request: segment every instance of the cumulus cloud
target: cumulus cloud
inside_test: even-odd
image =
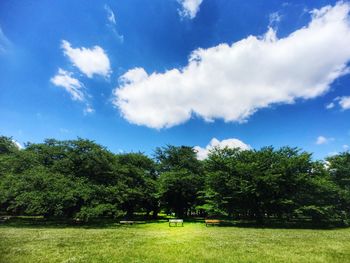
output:
[[[72,73],[59,68],[58,72],[50,81],[56,86],[64,88],[71,96],[73,100],[80,101],[85,101],[84,88],[83,84],[77,79],[73,77],[72,78]]]
[[[247,150],[251,148],[251,147],[240,140],[238,139],[233,138],[227,139],[221,141],[217,140],[219,139],[213,138],[208,145],[204,148],[203,148],[199,146],[195,146],[194,148],[197,153],[197,157],[199,160],[203,160],[207,158],[211,150],[215,148],[219,148],[222,149],[226,147],[229,148],[233,149],[234,148],[238,148],[242,150]]]
[[[75,66],[83,73],[88,77],[91,78],[95,75],[100,75],[105,77],[109,76],[111,72],[110,63],[109,59],[105,51],[99,46],[95,46],[92,48],[87,48],[83,47],[79,48],[72,48],[71,44],[67,40],[62,40],[61,46],[65,54],[73,64]]]
[[[175,68],[162,73],[154,72],[149,74],[142,68],[133,68],[120,77],[120,85],[114,91],[114,105],[119,108],[123,117],[132,123],[159,129],[180,124],[188,120],[194,115],[209,121],[219,118],[227,122],[240,122],[245,121],[257,110],[268,107],[273,104],[293,103],[298,99],[312,99],[328,91],[331,83],[337,78],[349,72],[346,64],[350,59],[350,31],[349,16],[350,4],[340,2],[333,6],[327,6],[320,9],[311,11],[311,20],[309,24],[284,38],[278,39],[274,30],[270,28],[262,37],[250,36],[232,44],[223,44],[207,49],[198,49],[192,52],[187,66],[183,68]]]
[[[322,136],[318,136],[316,140],[316,144],[319,145],[326,144],[330,142],[330,141],[334,141],[334,138],[329,138]]]
[[[345,110],[350,109],[350,96],[345,97],[344,95],[344,97],[340,97],[339,100],[339,104],[343,110]]]
[[[203,0],[178,0],[179,4],[181,4],[182,8],[179,12],[180,16],[185,17],[192,19],[195,18],[196,15],[200,8],[200,6]]]
[[[19,150],[20,148],[20,150],[24,148],[19,142],[13,139],[12,140],[12,141],[16,146]]]
[[[327,110],[328,109],[331,109],[335,107],[337,105],[343,110],[345,110],[350,109],[350,96],[343,96],[341,97],[336,97],[333,101],[326,105]]]

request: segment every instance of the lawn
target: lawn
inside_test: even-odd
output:
[[[115,224],[94,227],[72,226],[17,225],[9,224],[0,226],[0,262],[68,262],[222,262],[350,262],[350,229],[322,230],[227,227],[206,227],[201,223],[185,223],[184,227],[169,227],[166,222],[159,222],[129,226],[119,226]]]

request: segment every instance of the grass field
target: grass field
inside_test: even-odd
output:
[[[201,223],[185,223],[184,227],[169,227],[166,222],[126,226],[110,225],[102,227],[83,227],[28,225],[17,225],[9,224],[0,226],[0,262],[10,263],[15,262],[99,262],[299,262],[350,262],[350,229],[324,230],[250,228],[228,227],[206,227]]]

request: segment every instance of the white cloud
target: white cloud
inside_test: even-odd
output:
[[[0,54],[3,53],[5,53],[8,48],[10,44],[10,41],[9,40],[4,33],[0,25]]]
[[[107,14],[107,18],[109,22],[115,25],[116,25],[116,20],[115,15],[111,8],[107,5],[105,5],[104,8],[106,10]]]
[[[19,150],[20,148],[20,150],[24,148],[19,142],[13,139],[12,140],[12,141],[16,146]]]
[[[90,114],[95,112],[95,111],[90,105],[86,105],[86,109],[85,107],[84,112],[85,115]]]
[[[334,138],[329,138],[322,136],[318,136],[316,140],[316,144],[319,145],[326,144],[332,141],[334,141]]]
[[[280,22],[282,17],[278,11],[276,12],[274,12],[269,15],[269,25],[270,27],[279,23]]]
[[[200,8],[200,6],[203,0],[178,0],[179,4],[183,5],[182,6],[182,10],[179,10],[179,14],[183,17],[187,17],[191,19],[195,18],[196,15]]]
[[[110,63],[109,59],[105,51],[99,46],[95,46],[89,49],[84,47],[78,48],[72,48],[70,43],[66,40],[62,40],[62,44],[61,46],[64,51],[64,53],[77,68],[88,77],[91,78],[95,75],[100,75],[105,77],[109,76],[111,72]]]
[[[316,145],[317,144],[319,145],[324,144],[328,142],[327,138],[323,136],[319,136],[316,141]]]
[[[344,95],[344,97],[340,97],[339,100],[339,104],[343,110],[345,110],[350,109],[350,96],[345,97]]]
[[[335,107],[337,103],[342,110],[345,110],[350,109],[350,96],[343,96],[341,97],[336,97],[332,102],[327,105],[326,106],[327,109],[331,109]]]
[[[238,148],[242,150],[247,150],[251,148],[251,147],[240,140],[238,139],[232,138],[220,141],[218,139],[214,138],[213,138],[208,145],[204,148],[203,148],[199,146],[195,146],[194,148],[197,153],[197,157],[199,160],[203,160],[207,158],[211,150],[215,148],[219,148],[222,149],[226,147],[229,148],[233,149],[234,148]]]
[[[330,157],[338,155],[339,153],[335,151],[331,152],[330,153],[329,151],[328,156],[330,156]]]
[[[131,69],[120,78],[120,86],[114,90],[114,105],[120,109],[122,116],[132,123],[158,129],[180,124],[190,119],[192,115],[199,116],[208,121],[220,118],[228,122],[242,122],[259,109],[268,107],[273,104],[288,103],[294,103],[298,99],[312,99],[328,91],[331,83],[338,77],[348,73],[346,64],[350,59],[350,28],[348,15],[350,7],[347,3],[340,2],[333,7],[329,6],[311,12],[312,19],[308,25],[292,33],[285,38],[278,39],[274,30],[270,28],[263,37],[250,36],[231,45],[223,44],[207,49],[198,49],[192,52],[187,67],[169,70],[163,73],[154,72],[148,75],[143,68]]]
[[[53,84],[57,86],[62,87],[70,94],[73,100],[80,101],[85,101],[84,88],[83,84],[77,79],[73,77],[71,72],[68,72],[60,68],[57,74],[50,80]]]
[[[106,10],[107,14],[107,18],[109,23],[107,24],[108,28],[112,31],[113,34],[119,42],[123,43],[124,39],[124,36],[119,33],[116,27],[117,26],[117,22],[115,14],[111,8],[107,5],[105,5],[104,8]]]
[[[346,144],[342,146],[343,150],[345,150],[345,151],[349,150],[349,145],[346,145]]]
[[[335,107],[335,103],[333,102],[330,103],[326,105],[326,109],[331,109]]]

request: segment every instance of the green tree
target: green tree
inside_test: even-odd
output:
[[[326,159],[328,163],[329,167],[329,171],[331,175],[333,181],[337,184],[342,188],[347,190],[350,191],[350,152],[344,152],[337,155],[330,157]]]
[[[134,212],[144,210],[148,215],[152,210],[155,217],[158,210],[157,185],[157,176],[155,172],[155,166],[154,161],[141,153],[128,153],[126,154],[120,154],[115,158],[117,159],[115,171],[123,183],[124,187],[121,189],[122,199],[122,209],[127,212],[127,217],[132,217]]]
[[[20,149],[18,147],[11,137],[1,136],[0,137],[0,155],[4,154],[8,154],[16,152]]]
[[[80,206],[89,196],[91,190],[82,179],[72,179],[60,174],[54,173],[41,165],[20,174],[7,174],[0,181],[0,203],[2,207],[8,213],[18,215],[43,215],[46,217],[72,217],[75,213],[79,211]]]
[[[181,217],[194,211],[196,206],[198,206],[198,197],[203,189],[204,183],[203,170],[201,162],[196,158],[196,153],[192,147],[180,146],[181,147],[171,146],[161,148],[157,148],[155,152],[155,158],[157,163],[158,171],[160,175],[159,184],[159,193],[162,205],[168,211],[175,212],[177,216]]]

